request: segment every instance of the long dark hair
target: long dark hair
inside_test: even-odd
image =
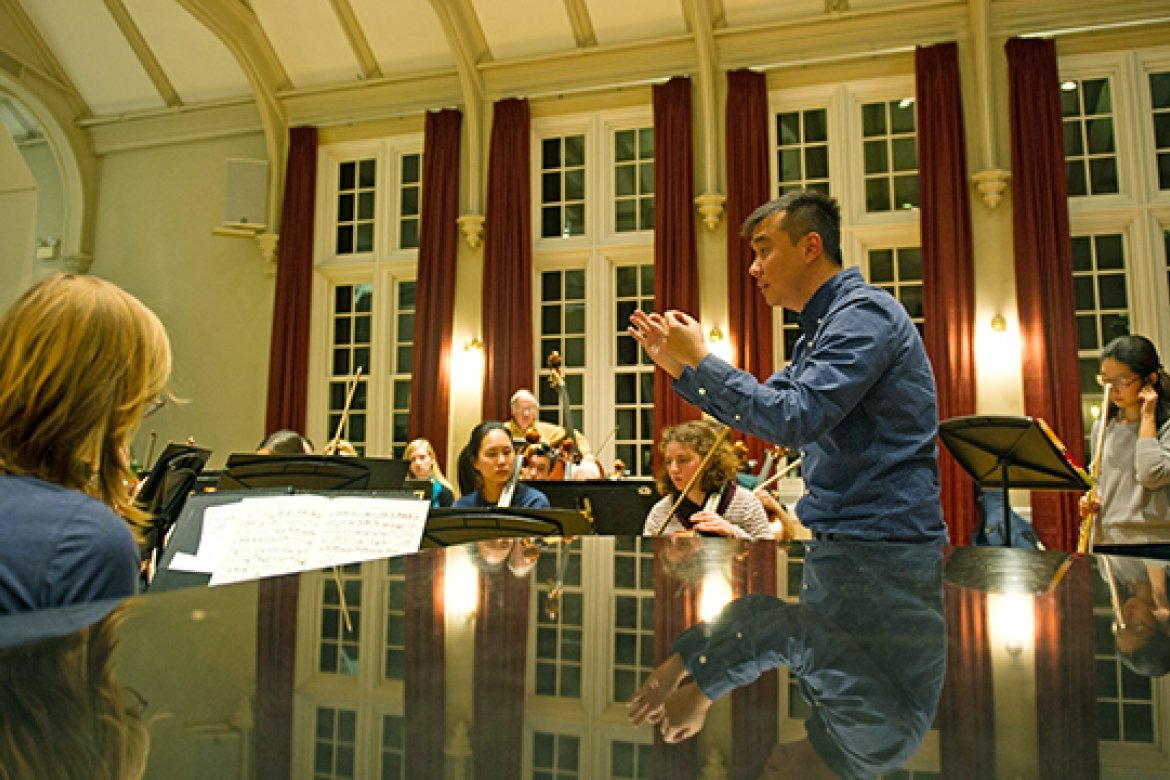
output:
[[[462,496],[468,494],[482,487],[482,478],[474,464],[487,434],[494,430],[502,430],[511,441],[511,434],[505,424],[497,421],[485,421],[476,426],[472,431],[467,445],[461,450],[457,464],[457,478]]]
[[[1152,385],[1159,395],[1155,413],[1156,423],[1159,429],[1170,419],[1170,376],[1164,371],[1155,346],[1149,339],[1138,335],[1125,335],[1110,341],[1103,350],[1102,360],[1108,358],[1120,362],[1141,378],[1143,385],[1150,383],[1150,377],[1154,377]],[[1118,410],[1115,405],[1110,402],[1107,409],[1107,418],[1116,414]]]

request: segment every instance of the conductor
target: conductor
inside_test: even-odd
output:
[[[801,449],[807,493],[797,505],[797,515],[817,538],[941,542],[947,540],[939,502],[937,447],[938,416],[934,381],[921,339],[903,306],[887,292],[866,283],[857,267],[843,268],[840,247],[840,210],[836,200],[814,191],[792,191],[761,206],[747,218],[740,233],[751,241],[754,258],[748,271],[768,304],[798,312],[801,334],[788,365],[763,382],[709,353],[699,321],[683,311],[634,312],[629,333],[644,346],[654,362],[674,378],[673,388],[685,399],[727,425],[773,443]]]

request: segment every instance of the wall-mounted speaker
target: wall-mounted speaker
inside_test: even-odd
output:
[[[269,162],[262,160],[233,158],[226,161],[226,175],[224,221],[225,226],[255,230],[261,230],[266,227],[267,217],[268,171]]]

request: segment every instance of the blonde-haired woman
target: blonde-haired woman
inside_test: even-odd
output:
[[[94,277],[54,274],[31,288],[0,318],[0,539],[0,614],[131,595],[136,591],[139,559],[138,541],[130,526],[142,529],[149,518],[131,504],[129,446],[143,416],[162,402],[171,370],[170,344],[162,324],[140,301],[111,283]]]
[[[404,458],[410,462],[410,473],[412,478],[418,480],[429,480],[431,484],[431,507],[450,507],[454,500],[453,488],[444,476],[438,464],[435,451],[431,443],[425,438],[415,438],[405,447]]]
[[[704,472],[692,485],[680,503],[677,498],[687,486],[704,459],[715,447],[722,425],[705,420],[681,423],[664,431],[660,444],[664,457],[663,471],[659,476],[659,488],[664,497],[652,507],[645,521],[644,534],[649,535],[685,532],[749,539],[772,539],[773,535],[763,506],[753,493],[736,485],[739,457],[730,442],[720,444]],[[677,502],[679,507],[672,515],[668,515]]]

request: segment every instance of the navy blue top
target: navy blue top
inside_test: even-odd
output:
[[[946,530],[941,515],[937,453],[938,418],[934,379],[922,342],[903,305],[886,291],[866,284],[857,268],[840,271],[816,291],[800,314],[801,334],[790,363],[763,383],[710,353],[694,370],[686,366],[673,386],[681,396],[729,426],[782,446],[801,448],[806,494],[796,506],[800,522],[815,532],[832,532],[862,539],[914,541],[946,541]]]
[[[798,679],[803,697],[813,706],[805,725],[808,737],[819,756],[842,778],[872,778],[900,767],[917,752],[936,714],[946,669],[946,628],[944,614],[941,545],[853,543],[818,543],[805,558],[800,604],[792,604],[764,594],[749,594],[730,603],[714,621],[693,625],[677,637],[672,646],[705,696],[714,700],[738,686],[750,684],[765,672],[783,664]]]
[[[0,593],[0,615],[129,596],[136,594],[140,558],[137,544],[127,524],[100,501],[81,493],[28,476],[0,475]]]
[[[511,505],[516,508],[526,508],[541,509],[550,508],[550,503],[547,497],[539,491],[523,484],[517,483]],[[478,508],[493,507],[496,505],[487,503],[482,497],[480,491],[476,490],[461,497],[454,502],[453,508]]]

